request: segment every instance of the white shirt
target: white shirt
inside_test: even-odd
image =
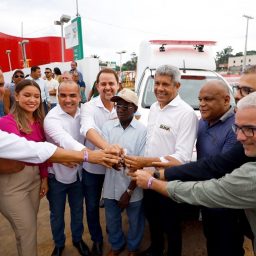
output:
[[[55,104],[59,101],[57,101],[58,88],[59,84],[58,81],[52,78],[51,80],[46,79],[45,82],[46,87],[48,92],[54,89],[56,90],[56,95],[53,95],[55,96],[49,94],[49,98],[51,103],[52,104],[56,103]]]
[[[159,104],[160,103],[156,102],[151,106],[148,120],[147,133],[147,139],[145,151],[145,156],[154,157],[161,157],[169,155],[175,158],[183,163],[189,162],[191,159],[193,148],[197,134],[198,120],[194,110],[177,95],[168,105],[161,109]]]
[[[57,149],[56,146],[46,142],[39,142],[29,141],[22,137],[17,136],[17,135],[5,132],[0,130],[0,158],[16,160],[33,163],[40,163],[44,162],[48,159],[54,154]]]
[[[111,120],[104,124],[102,131],[107,141],[111,144],[118,144],[127,150],[127,155],[144,155],[144,150],[146,139],[146,127],[142,123],[138,121],[134,118],[128,127],[124,130],[119,121],[120,120]],[[103,190],[103,197],[105,198],[119,200],[121,196],[127,189],[130,183],[131,179],[122,168],[119,172],[114,169],[108,169],[105,176]],[[133,192],[131,198],[130,202],[140,201],[143,197],[143,190],[137,187]]]
[[[84,138],[80,134],[80,111],[78,108],[74,117],[68,114],[61,109],[60,105],[57,105],[55,108],[51,109],[47,115],[44,120],[44,129],[47,141],[51,142],[65,149],[81,151],[85,147],[83,144]],[[67,184],[74,183],[77,179],[77,172],[81,169],[79,166],[71,168],[65,166],[60,164],[53,164],[53,166],[48,169],[49,173],[55,174],[55,178],[60,182]]]
[[[83,136],[86,137],[86,135],[89,129],[95,129],[101,136],[102,134],[102,127],[105,122],[109,120],[116,119],[117,117],[116,111],[114,107],[111,112],[110,111],[104,107],[100,97],[96,97],[95,100],[84,103],[81,107],[81,127],[80,131]],[[105,172],[106,168],[104,166],[100,165],[92,164],[87,162],[83,164],[83,168],[87,171],[91,173],[100,174],[105,174]],[[93,150],[96,148],[88,139],[85,144],[87,148],[89,148]]]
[[[45,100],[48,104],[50,101],[50,97],[47,89],[45,84],[45,80],[41,78],[35,79],[34,79],[30,76],[28,76],[27,79],[34,80],[39,86],[41,90],[41,96],[43,103]]]

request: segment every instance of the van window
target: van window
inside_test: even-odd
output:
[[[181,86],[179,90],[179,94],[181,98],[191,106],[194,110],[198,110],[199,108],[199,103],[198,98],[199,92],[202,86],[208,81],[215,79],[221,79],[220,77],[212,76],[184,76],[184,74],[181,78]],[[156,98],[154,94],[154,78],[150,77],[148,77],[147,83],[145,87],[145,90],[143,94],[142,105],[142,107],[146,108],[150,108],[150,107],[156,100]],[[232,105],[234,105],[234,101],[232,95],[230,91],[232,100],[231,101]]]

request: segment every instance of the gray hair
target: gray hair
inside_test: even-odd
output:
[[[174,66],[168,65],[163,65],[161,66],[160,66],[156,69],[155,76],[161,75],[170,76],[172,80],[173,81],[179,83],[180,83],[181,79],[181,74],[178,68]]]
[[[252,92],[254,93],[251,93],[240,100],[238,101],[237,105],[237,109],[238,109],[242,110],[240,109],[251,108],[256,108],[256,92]]]

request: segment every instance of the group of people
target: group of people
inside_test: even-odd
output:
[[[201,115],[199,123],[194,110],[180,98],[181,75],[178,68],[168,65],[162,65],[156,70],[154,80],[154,91],[157,101],[151,106],[147,127],[134,117],[138,107],[138,97],[135,92],[125,88],[118,92],[118,75],[111,69],[103,69],[98,73],[95,84],[99,95],[94,100],[81,104],[81,87],[76,85],[80,76],[79,72],[72,70],[78,80],[74,80],[68,71],[62,74],[62,81],[56,89],[58,102],[44,118],[44,105],[45,99],[40,84],[34,79],[20,79],[15,86],[13,104],[8,115],[0,118],[0,157],[5,158],[0,160],[0,211],[10,222],[16,235],[18,254],[28,256],[37,255],[36,231],[36,221],[40,199],[46,195],[49,202],[51,231],[55,246],[51,255],[61,255],[65,247],[65,230],[64,211],[67,197],[71,213],[71,224],[72,240],[80,255],[103,255],[103,236],[99,212],[99,203],[102,195],[104,202],[107,234],[111,248],[107,256],[120,255],[127,246],[128,255],[162,256],[165,252],[169,256],[182,256],[182,241],[181,222],[184,211],[192,211],[197,215],[199,209],[179,202],[201,205],[200,210],[202,214],[204,231],[207,241],[207,251],[209,256],[244,256],[243,243],[244,234],[253,239],[256,231],[254,206],[256,201],[254,194],[255,187],[254,163],[252,157],[256,156],[255,137],[256,121],[254,117],[256,104],[256,66],[249,67],[241,76],[239,85],[235,86],[235,97],[238,102],[236,115],[230,101],[230,91],[226,84],[219,80],[208,81],[201,89],[198,97]],[[87,223],[93,244],[91,250],[82,238],[84,229],[83,220],[83,203],[85,199]],[[140,244],[143,238],[145,218],[149,225],[151,244],[147,250],[140,252]],[[129,224],[128,232],[125,236],[122,227],[122,212],[125,208]],[[197,151],[198,162],[190,163],[195,140]],[[4,77],[0,72],[0,88]]]
[[[41,69],[39,66],[32,66],[30,74],[25,75],[23,71],[19,69],[15,70],[12,76],[12,81],[9,83],[5,83],[1,86],[0,95],[0,117],[8,114],[15,100],[15,87],[21,80],[28,79],[35,81],[40,87],[41,91],[41,95],[43,103],[45,113],[48,113],[49,110],[57,105],[58,101],[57,92],[59,84],[63,80],[63,76],[58,66],[53,69],[46,67],[44,72],[44,76],[42,78]],[[72,61],[70,71],[66,71],[68,74],[68,78],[74,80],[80,88],[81,103],[85,103],[87,100],[85,94],[85,88],[86,86],[83,80],[83,76],[81,72],[77,68],[77,62]]]

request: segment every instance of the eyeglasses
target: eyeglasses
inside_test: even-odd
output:
[[[236,134],[241,130],[243,134],[247,137],[253,137],[254,135],[255,130],[256,132],[256,127],[254,126],[239,126],[235,124],[233,124],[232,127],[233,130]]]
[[[24,75],[14,75],[14,78],[24,78]]]
[[[47,72],[47,71],[43,73],[48,74],[52,72]]]
[[[238,85],[234,85],[233,87],[232,85],[233,91],[235,94],[238,90],[241,95],[242,96],[244,97],[251,93],[255,91],[254,89],[247,86]]]
[[[133,109],[133,106],[121,105],[117,104],[115,105],[116,109],[122,110],[120,109],[127,111],[129,109]]]

